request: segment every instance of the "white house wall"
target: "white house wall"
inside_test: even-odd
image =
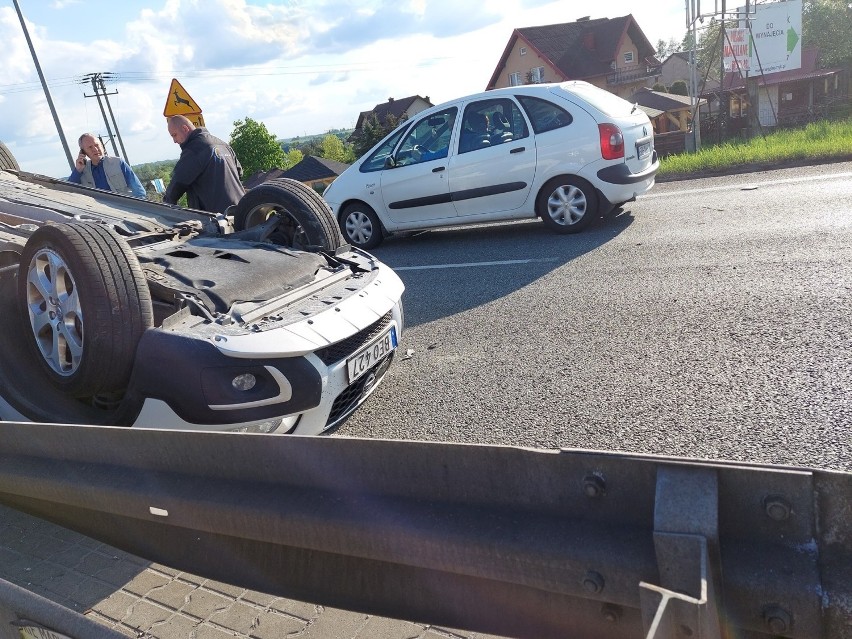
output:
[[[777,125],[777,114],[779,102],[778,97],[778,85],[772,85],[772,86],[760,88],[758,116],[761,126],[768,127],[773,127]]]

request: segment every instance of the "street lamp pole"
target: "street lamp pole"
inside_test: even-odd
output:
[[[65,151],[69,166],[73,171],[75,168],[75,162],[70,151],[46,82],[41,68],[37,58],[35,50],[27,29],[17,0],[12,0],[17,13],[38,74],[50,109],[62,144]]]

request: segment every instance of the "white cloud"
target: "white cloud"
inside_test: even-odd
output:
[[[207,127],[219,137],[228,138],[234,121],[248,116],[265,123],[269,130],[281,137],[311,134],[354,125],[359,113],[392,96],[427,95],[436,103],[483,90],[514,28],[571,21],[593,12],[592,17],[617,17],[632,12],[650,41],[683,37],[681,0],[639,4],[626,0],[603,0],[590,10],[547,0],[504,0],[500,3],[459,4],[456,0],[367,0],[354,6],[347,0],[294,0],[275,4],[266,0],[141,0],[132,3],[92,0],[71,6],[67,0],[25,8],[31,33],[67,138],[73,143],[82,130],[106,133],[101,113],[89,87],[77,83],[85,72],[116,72],[117,81],[109,85],[111,103],[131,161],[137,163],[177,157],[179,151],[167,134],[162,113],[171,79],[176,77],[202,108]],[[4,63],[0,68],[0,140],[6,142],[25,170],[63,176],[69,169],[14,9],[0,6],[0,42],[4,42]]]

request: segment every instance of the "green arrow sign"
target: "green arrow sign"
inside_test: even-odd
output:
[[[787,54],[792,53],[796,46],[799,41],[799,37],[795,30],[791,27],[787,29]]]

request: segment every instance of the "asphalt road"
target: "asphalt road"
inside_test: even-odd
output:
[[[852,470],[850,426],[852,422],[852,162],[655,185],[650,193],[576,235],[554,236],[537,221],[426,232],[387,241],[373,252],[397,270],[407,287],[404,297],[407,325],[394,366],[371,398],[334,435],[607,450]]]
[[[851,470],[849,425],[852,420],[850,336],[852,265],[852,162],[659,185],[648,195],[576,236],[554,236],[536,221],[419,234],[389,241],[374,251],[404,278],[407,327],[394,365],[371,399],[332,435],[610,450]],[[4,507],[0,512],[0,576],[132,637],[279,637],[289,634],[321,638],[476,637],[480,635],[332,609],[244,590],[153,564]]]

